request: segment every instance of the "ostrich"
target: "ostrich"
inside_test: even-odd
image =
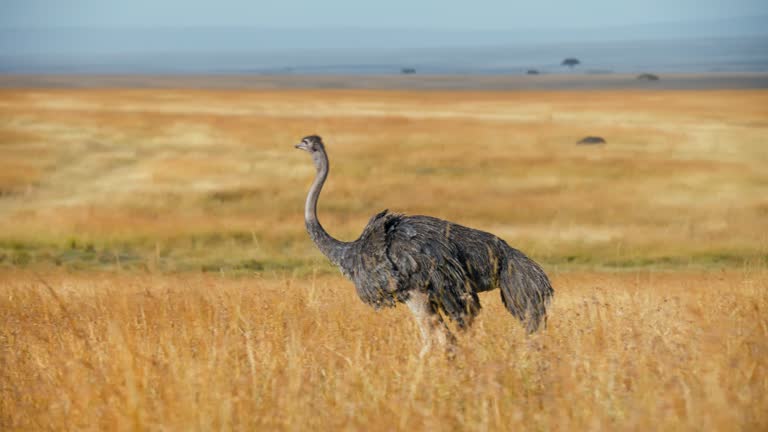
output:
[[[376,309],[395,306],[398,302],[405,303],[413,314],[420,329],[423,345],[420,357],[429,352],[435,339],[450,353],[454,351],[455,338],[443,321],[441,313],[453,320],[459,329],[466,329],[480,310],[478,292],[500,288],[502,301],[509,312],[523,323],[529,334],[536,331],[542,323],[546,326],[546,310],[553,293],[548,277],[539,265],[495,235],[429,216],[406,216],[385,210],[373,216],[357,240],[343,243],[329,235],[316,217],[318,197],[329,173],[329,162],[321,137],[313,135],[304,138],[295,147],[311,154],[317,173],[305,203],[305,224],[310,237],[322,253],[352,281],[361,300]]]

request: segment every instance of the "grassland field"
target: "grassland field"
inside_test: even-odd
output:
[[[0,88],[0,430],[625,430],[768,430],[768,90],[438,91],[266,89],[245,90]],[[303,202],[315,171],[307,155],[292,148],[303,136],[315,133],[324,136],[332,170],[319,204],[320,219],[333,236],[352,241],[373,213],[386,209],[412,214],[428,214],[492,232],[539,261],[552,277],[556,294],[547,329],[529,338],[504,309],[496,291],[481,295],[484,310],[474,327],[459,337],[459,352],[453,362],[437,354],[420,360],[418,331],[405,308],[375,312],[358,301],[353,288],[316,250],[303,229]],[[605,137],[606,145],[575,145],[587,134]]]

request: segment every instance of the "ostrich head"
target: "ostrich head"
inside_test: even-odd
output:
[[[316,135],[311,135],[303,138],[301,142],[295,146],[295,148],[303,150],[313,154],[317,152],[321,152],[324,148],[324,145],[320,136]]]

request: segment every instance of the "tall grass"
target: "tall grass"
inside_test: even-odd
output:
[[[89,90],[0,90],[0,430],[672,430],[768,430],[768,169],[768,91],[494,92]],[[493,232],[540,261],[554,278],[556,297],[547,329],[529,338],[502,306],[497,291],[481,295],[484,309],[452,362],[437,353],[420,361],[418,331],[404,307],[376,313],[357,300],[352,286],[327,265],[306,236],[302,216],[303,198],[314,174],[310,160],[291,146],[310,132],[324,135],[333,168],[318,210],[326,228],[341,239],[354,240],[372,213],[386,208],[412,214],[428,214]],[[603,135],[608,144],[591,148],[574,144],[585,135]]]
[[[51,273],[41,277],[25,271],[3,273],[0,278],[0,430],[224,430],[511,430],[760,430],[768,427],[768,277],[764,269],[714,273],[587,273],[555,275],[557,298],[546,330],[529,338],[502,306],[497,291],[482,295],[484,309],[474,327],[460,338],[460,354],[451,362],[438,353],[420,361],[418,332],[404,307],[374,313],[356,298],[351,284],[337,277],[294,279],[229,278],[209,275],[178,276]]]

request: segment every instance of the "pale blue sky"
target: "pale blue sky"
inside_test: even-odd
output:
[[[65,27],[204,26],[240,26],[268,28],[327,28],[331,27],[499,30],[528,28],[599,27],[609,25],[626,25],[673,21],[703,20],[768,14],[768,1],[764,0],[591,0],[569,1],[537,0],[518,1],[500,0],[423,0],[379,0],[375,1],[343,0],[304,1],[294,0],[270,1],[227,0],[211,1],[180,0],[0,0],[0,27]]]

